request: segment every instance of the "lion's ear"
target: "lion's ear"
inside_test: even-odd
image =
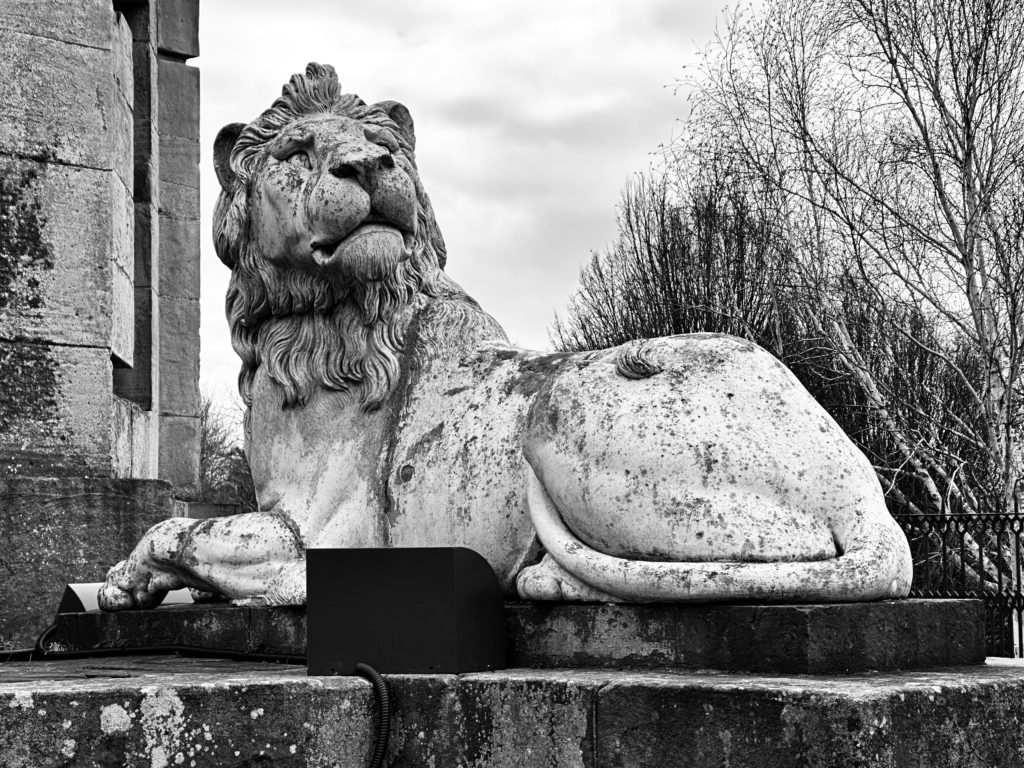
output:
[[[236,176],[230,165],[230,158],[231,152],[241,132],[246,126],[242,123],[232,123],[223,127],[218,133],[214,143],[214,165],[217,176],[222,188],[228,192],[232,192]]]
[[[410,112],[406,106],[396,101],[382,101],[376,105],[384,110],[405,134],[410,146],[415,150],[415,144],[414,123]]]

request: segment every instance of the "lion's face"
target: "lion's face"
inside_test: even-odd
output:
[[[279,268],[320,271],[344,282],[380,280],[393,273],[396,265],[410,258],[415,244],[418,202],[411,172],[400,151],[397,139],[390,130],[338,115],[318,115],[295,120],[266,147],[263,171],[256,176],[250,195],[250,234],[260,245],[263,257]]]
[[[244,363],[238,384],[244,401],[249,404],[257,369],[280,387],[285,406],[302,405],[316,390],[357,391],[365,409],[377,408],[386,400],[398,375],[405,324],[420,295],[433,296],[436,275],[445,262],[445,245],[415,167],[413,120],[405,106],[391,100],[368,105],[357,96],[342,93],[333,68],[310,63],[305,73],[293,76],[273,105],[248,125],[235,123],[222,129],[214,145],[214,164],[222,189],[214,213],[214,239],[218,255],[233,271],[226,304],[233,345]]]

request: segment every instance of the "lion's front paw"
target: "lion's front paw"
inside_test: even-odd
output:
[[[119,587],[111,581],[109,571],[107,579],[100,588],[97,597],[100,609],[106,611],[115,611],[128,610],[135,607],[132,593]],[[115,569],[123,564],[123,560],[118,566],[114,566]]]
[[[539,564],[525,568],[517,578],[517,590],[521,598],[531,600],[593,602],[620,602],[617,598],[585,583],[562,568],[549,554],[546,554]]]
[[[159,605],[169,590],[185,586],[179,565],[180,551],[189,529],[197,522],[186,518],[172,518],[156,524],[144,535],[128,558],[111,567],[98,594],[98,601],[101,609],[108,611],[151,608]]]
[[[152,573],[145,573],[138,567],[132,557],[113,566],[108,572],[104,583],[98,593],[98,604],[103,611],[117,611],[135,609],[143,609],[155,607],[164,599],[168,590],[158,579],[154,579]]]

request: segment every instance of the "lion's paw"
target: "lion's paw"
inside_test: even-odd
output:
[[[140,573],[133,559],[119,562],[108,571],[105,581],[98,593],[98,604],[103,611],[115,611],[152,608],[159,605],[169,591],[149,574]]]
[[[135,606],[132,592],[123,589],[107,581],[100,587],[97,597],[99,607],[103,610],[112,612],[114,611],[129,610],[135,608]]]
[[[587,584],[563,569],[549,554],[546,554],[539,564],[525,568],[518,576],[516,584],[518,593],[521,598],[530,600],[547,601],[602,602],[619,602],[619,599]]]
[[[118,563],[109,569],[105,581],[98,594],[98,602],[101,610],[112,611],[153,608],[160,604],[169,590],[185,587],[176,564],[185,533],[196,522],[185,518],[172,518],[156,524],[144,535],[127,559]]]
[[[518,575],[516,584],[518,593],[521,598],[531,600],[558,601],[562,599],[562,593],[559,581],[549,574],[542,571],[540,565],[526,568]]]

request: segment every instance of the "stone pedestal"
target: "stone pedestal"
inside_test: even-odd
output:
[[[505,607],[510,669],[461,675],[386,675],[394,707],[386,765],[398,767],[441,765],[457,768],[633,768],[677,766],[748,768],[965,768],[1024,766],[1024,665],[1008,660],[983,660],[982,610],[979,601],[895,601],[868,604],[784,606],[641,606],[509,604]],[[369,683],[355,677],[309,677],[303,665],[135,655],[58,661],[0,663],[0,765],[76,764],[106,766],[194,765],[360,766],[368,763],[377,717]],[[66,648],[139,648],[146,645],[192,645],[301,656],[307,632],[302,609],[178,606],[138,612],[64,614],[50,640]],[[899,671],[837,671],[872,667]]]
[[[515,603],[505,605],[508,667],[551,668],[674,669],[828,674],[875,670],[918,669],[981,663],[985,657],[983,604],[976,600],[904,600],[869,603],[806,605],[579,605]],[[305,654],[306,631],[304,610],[294,608],[239,608],[220,606],[170,606],[152,611],[131,611],[114,614],[86,613],[61,615],[51,640],[67,649],[116,648],[177,645],[213,647],[236,651],[298,656]]]
[[[394,707],[386,766],[408,768],[436,765],[457,768],[664,768],[675,766],[750,768],[983,768],[1024,766],[1024,667],[999,660],[985,665],[916,672],[825,676],[595,670],[511,670],[455,676],[387,675]],[[0,663],[0,764],[7,766],[66,765],[118,766],[187,765],[367,766],[377,719],[369,683],[355,677],[309,678],[302,667],[154,656],[36,663]]]
[[[931,600],[911,599],[862,603],[790,605],[570,605],[531,603],[508,605],[506,614],[510,661],[516,666],[543,668],[696,669],[748,672],[773,672],[827,674],[879,670],[912,669],[979,663],[985,659],[984,612],[982,600]]]

